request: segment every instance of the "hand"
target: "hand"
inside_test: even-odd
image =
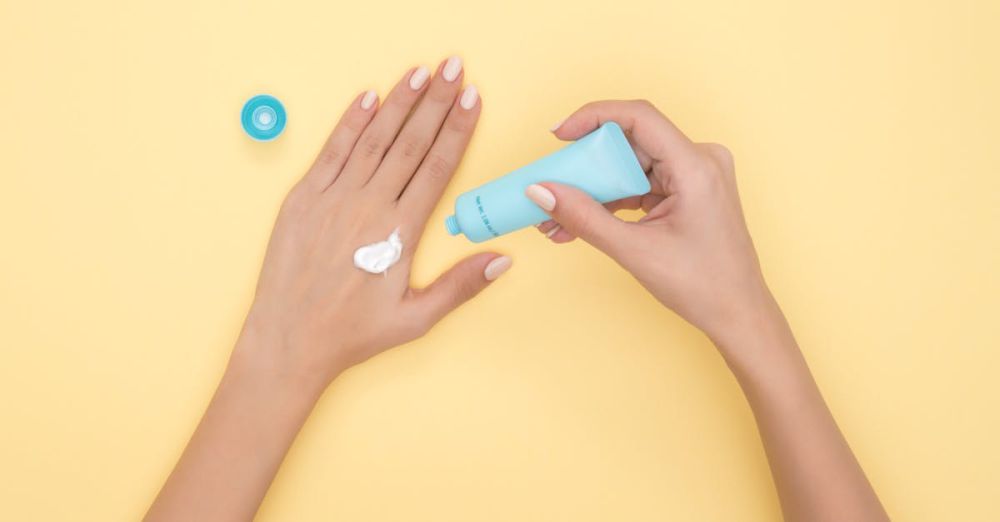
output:
[[[602,206],[582,191],[552,182],[529,186],[525,194],[554,218],[539,227],[559,244],[579,236],[610,256],[636,277],[659,300],[710,336],[736,377],[757,420],[786,521],[859,520],[886,521],[888,517],[825,404],[784,316],[767,288],[741,210],[731,154],[722,145],[693,143],[653,106],[643,101],[613,101],[588,104],[577,111],[554,131],[561,140],[576,140],[609,120],[621,125],[651,182],[651,193]],[[626,223],[611,213],[618,208],[641,208],[647,213],[637,223]]]
[[[441,64],[432,80],[426,68],[411,69],[389,95],[381,108],[373,91],[359,95],[344,114],[309,171],[287,196],[276,222],[251,310],[226,372],[197,430],[147,515],[146,520],[251,520],[288,448],[326,385],[343,370],[388,348],[420,336],[446,314],[475,295],[512,265],[509,258],[493,253],[478,254],[461,261],[425,289],[412,289],[409,281],[411,262],[427,219],[463,155],[482,108],[475,87],[462,89],[462,63],[456,56]],[[404,247],[400,260],[384,274],[369,274],[352,265],[356,248],[383,240],[398,228]]]
[[[576,140],[608,121],[616,121],[627,135],[643,168],[648,174],[652,189],[648,195],[618,201],[602,206],[583,192],[570,186],[549,182],[529,187],[526,194],[551,215],[553,220],[541,224],[538,228],[558,244],[580,237],[606,253],[636,277],[659,301],[714,338],[732,330],[733,323],[747,320],[745,312],[770,301],[753,245],[745,224],[737,190],[732,156],[725,147],[712,143],[693,143],[651,104],[645,101],[602,101],[585,105],[560,124],[553,132],[562,140]],[[635,223],[627,223],[611,213],[621,208],[642,209],[647,214]]]
[[[318,377],[322,387],[344,369],[389,348],[421,336],[442,317],[472,297],[511,266],[510,259],[495,253],[481,253],[461,261],[425,290],[410,287],[411,262],[427,220],[464,153],[482,108],[474,85],[462,88],[463,73],[460,59],[454,58],[441,64],[432,79],[426,68],[411,69],[389,94],[381,107],[373,91],[359,95],[341,118],[312,167],[288,195],[277,218],[243,337],[253,337],[237,346],[237,356],[250,351],[253,357],[263,356],[269,364]],[[353,265],[354,251],[361,246],[385,240],[397,226],[404,246],[401,259],[384,274],[366,273]]]

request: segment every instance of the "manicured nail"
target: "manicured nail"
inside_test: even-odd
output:
[[[490,261],[484,270],[484,277],[489,281],[493,281],[500,277],[504,273],[512,266],[512,259],[507,256],[501,256]]]
[[[527,187],[524,194],[532,201],[544,210],[549,211],[553,210],[556,204],[555,198],[551,191],[540,185],[536,184],[532,184]]]
[[[409,85],[412,90],[419,90],[424,85],[430,74],[428,68],[421,66],[412,72],[409,81]]]
[[[564,118],[555,123],[549,130],[554,133],[555,132],[562,126],[566,119]]]
[[[442,76],[446,81],[451,82],[457,78],[462,69],[462,61],[460,57],[456,56],[452,56],[447,61],[442,71]]]
[[[547,232],[545,235],[547,238],[551,238],[561,229],[561,225],[557,225]]]
[[[361,100],[360,105],[363,110],[368,110],[373,107],[375,102],[377,99],[377,93],[373,90],[368,90],[364,95]]]
[[[471,110],[476,105],[478,98],[478,93],[477,88],[473,85],[469,85],[464,90],[461,96],[460,101],[461,107],[467,110]]]

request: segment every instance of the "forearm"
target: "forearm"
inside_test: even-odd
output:
[[[768,293],[748,316],[746,323],[735,329],[736,335],[715,341],[740,384],[753,411],[768,458],[785,517],[788,521],[863,520],[888,520],[887,516],[878,499],[825,403],[808,367],[778,306]]]
[[[187,448],[147,515],[149,521],[184,520],[248,520],[252,519],[282,460],[317,399],[321,389],[264,354],[277,352],[267,349],[261,336],[245,333],[238,345],[216,392]]]

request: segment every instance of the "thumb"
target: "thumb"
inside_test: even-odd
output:
[[[600,250],[613,257],[618,245],[624,243],[626,235],[630,232],[628,224],[612,214],[607,208],[582,191],[571,186],[550,182],[530,185],[525,192],[526,196],[550,215],[566,231],[586,241]]]
[[[416,291],[412,299],[421,321],[428,327],[436,323],[449,313],[473,297],[508,270],[512,265],[512,258],[494,253],[480,253],[463,259],[441,275],[430,285],[423,289]]]

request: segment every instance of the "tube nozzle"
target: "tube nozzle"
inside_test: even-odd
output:
[[[459,225],[458,221],[455,215],[449,215],[445,220],[445,225],[449,233],[453,236],[457,235],[461,233],[461,229]]]

